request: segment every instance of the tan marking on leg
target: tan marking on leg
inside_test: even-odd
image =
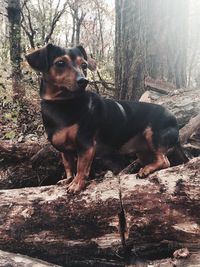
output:
[[[85,181],[88,176],[89,176],[90,169],[93,159],[95,152],[95,147],[94,145],[88,149],[82,154],[78,156],[77,169],[77,173],[74,179],[70,184],[68,188],[68,191],[72,193],[74,193],[78,192],[84,188],[85,186]]]
[[[66,185],[70,183],[73,179],[74,174],[73,171],[74,160],[71,154],[63,153],[61,153],[61,155],[65,171],[65,173],[61,180],[57,182],[57,185]]]
[[[150,149],[152,149],[154,152],[154,148],[152,140],[153,134],[152,128],[151,127],[147,127],[144,132],[144,136]]]
[[[155,161],[152,163],[147,165],[139,171],[138,176],[139,178],[143,178],[147,176],[151,173],[152,173],[157,170],[168,168],[170,165],[169,161],[165,154],[164,155],[164,150],[166,153],[166,149],[164,148],[160,148],[155,154]]]
[[[72,181],[74,173],[73,175],[73,163],[74,165],[73,159],[71,154],[65,153],[61,153],[61,155],[65,171],[65,175],[64,179],[66,180],[66,183],[70,183]]]

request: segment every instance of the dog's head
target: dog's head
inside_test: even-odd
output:
[[[89,81],[86,79],[87,73],[87,68],[94,70],[96,66],[92,59],[90,60],[87,55],[85,50],[82,46],[78,46],[74,48],[68,49],[63,48],[50,44],[31,53],[26,56],[26,58],[30,66],[37,71],[42,72],[44,80],[49,83],[59,88],[64,88],[69,91],[72,92],[85,89]]]

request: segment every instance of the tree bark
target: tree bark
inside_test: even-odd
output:
[[[181,90],[180,92],[177,90],[166,96],[161,97],[154,100],[153,102],[164,106],[168,109],[176,116],[179,126],[179,128],[181,128],[186,124],[188,123],[191,118],[197,116],[200,112],[200,97],[199,90],[197,89],[195,90]]]
[[[20,161],[29,159],[33,156],[42,148],[47,144],[43,142],[40,142],[42,143],[36,142],[16,143],[5,141],[0,140],[0,156],[1,162],[5,161],[5,160],[10,163],[14,164]]]
[[[33,142],[29,143],[15,144],[11,144],[7,142],[0,142],[0,189],[7,189],[46,185],[54,184],[59,181],[64,173],[64,171],[59,154],[50,144],[41,144]]]
[[[188,14],[188,2],[184,0],[179,0],[175,1],[171,0],[166,1],[158,0],[139,0],[126,1],[116,0],[115,3],[116,16],[115,41],[115,84],[116,90],[115,97],[118,99],[131,99],[138,100],[144,91],[144,75],[156,79],[161,79],[173,83],[176,88],[185,88],[187,83],[186,65],[187,55]],[[167,23],[168,27],[164,27]]]
[[[198,210],[200,198],[199,192],[200,186],[198,180],[200,176],[199,171],[200,158],[195,158],[187,164],[160,171],[153,174],[147,179],[141,180],[136,179],[135,175],[125,175],[118,177],[114,176],[99,182],[95,181],[91,182],[87,189],[77,195],[68,195],[65,187],[55,186],[6,190],[0,190],[0,222],[0,249],[13,251],[44,259],[62,265],[68,263],[75,267],[75,262],[98,258],[109,261],[113,260],[120,264],[126,259],[136,255],[143,257],[144,247],[149,249],[159,244],[166,253],[173,253],[175,249],[187,246],[191,252],[195,249],[199,249],[200,235],[200,229],[198,223],[200,216]]]
[[[20,64],[21,60],[21,12],[20,0],[13,1],[15,0],[9,0],[7,10],[9,23],[10,25],[9,39],[10,43],[10,56],[12,68],[12,78],[13,98],[15,100],[20,100],[25,95],[25,91],[21,84],[21,68]]]
[[[190,119],[189,123],[184,126],[181,130],[180,132],[181,136],[181,140],[180,140],[182,144],[185,144],[192,135],[193,134],[197,132],[200,128],[200,114],[198,114],[198,115]]]
[[[0,251],[0,266],[5,267],[5,266],[16,267],[34,267],[38,266],[39,267],[58,267],[60,266],[56,265],[42,261],[37,259],[31,258],[27,256],[19,254],[9,253],[11,252]]]
[[[138,100],[144,91],[144,43],[142,29],[143,22],[143,18],[142,14],[143,10],[142,6],[144,1],[135,0],[131,1],[127,0],[123,1],[116,1],[116,28],[115,51],[115,76],[116,98],[121,99]]]

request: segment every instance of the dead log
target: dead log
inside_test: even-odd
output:
[[[41,257],[45,260],[63,265],[72,260],[85,260],[92,259],[98,256],[104,258],[106,256],[112,258],[117,258],[117,249],[120,243],[120,236],[118,232],[118,214],[120,211],[120,207],[118,185],[118,180],[116,179],[107,180],[97,185],[93,183],[90,187],[81,194],[76,196],[71,196],[67,194],[65,187],[53,186],[22,189],[4,190],[0,191],[0,211],[1,209],[0,219],[1,223],[0,228],[0,248],[2,249],[29,255],[35,257]]]
[[[126,261],[135,261],[141,258],[148,251],[155,255],[161,254],[160,248],[165,255],[170,257],[176,248],[187,247],[191,252],[200,249],[200,229],[199,225],[200,217],[199,209],[200,197],[199,170],[200,158],[195,158],[187,164],[166,169],[153,174],[148,179],[140,180],[136,179],[135,175],[125,175],[118,177],[114,176],[98,182],[93,180],[86,190],[79,194],[74,196],[67,194],[65,186],[54,186],[8,190],[0,190],[0,199],[0,249],[11,251],[41,258],[50,262],[67,266],[96,266],[94,265],[83,265],[84,262],[99,260],[101,262],[109,262],[115,266],[124,266]],[[100,266],[110,266],[104,264]]]
[[[164,106],[168,108],[176,117],[178,121],[180,128],[187,124],[191,118],[197,116],[200,112],[200,98],[199,89],[175,89],[174,85],[161,80],[155,80],[149,77],[145,78],[145,86],[148,92],[144,97],[145,101],[147,98],[147,102],[153,102]],[[160,93],[156,97],[153,92]]]
[[[11,164],[29,159],[37,153],[40,149],[44,147],[46,142],[45,141],[41,142],[31,142],[19,143],[15,142],[5,141],[0,140],[0,159],[1,165],[4,164]]]
[[[0,266],[5,267],[5,266],[14,267],[35,267],[58,267],[60,266],[56,265],[42,261],[37,259],[31,258],[27,256],[19,254],[12,253],[3,251],[0,251]]]
[[[188,123],[191,118],[197,116],[200,112],[200,97],[199,90],[195,89],[196,90],[183,90],[177,91],[169,95],[163,96],[153,101],[154,103],[162,105],[169,109],[176,117],[179,125],[179,128],[181,128]]]
[[[64,172],[60,157],[58,152],[49,144],[43,145],[38,145],[34,142],[32,143],[28,143],[26,152],[26,143],[20,144],[14,144],[15,154],[16,155],[12,156],[13,153],[9,152],[4,153],[5,157],[2,161],[0,169],[0,189],[7,189],[46,185],[54,184],[60,180]],[[11,146],[9,143],[9,148],[7,151],[13,151]],[[7,141],[6,144],[3,151],[6,151],[7,148]],[[2,155],[0,151],[1,157]],[[34,150],[35,154],[33,152]],[[14,156],[19,155],[20,156]]]
[[[180,138],[181,144],[185,144],[192,135],[193,134],[199,130],[200,128],[200,114],[198,114],[198,115],[190,119],[190,120],[180,131]]]
[[[157,80],[153,79],[150,77],[146,77],[145,80],[145,86],[147,90],[149,90],[154,91],[161,94],[167,95],[176,90],[176,87],[171,83],[166,82],[162,80]]]
[[[192,254],[188,257],[185,259],[175,259],[169,258],[158,260],[153,261],[153,260],[144,262],[138,261],[138,263],[133,265],[127,265],[126,267],[164,267],[199,267],[200,265],[200,252],[195,252],[197,253]]]

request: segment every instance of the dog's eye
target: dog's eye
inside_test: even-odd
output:
[[[66,67],[66,62],[61,60],[56,62],[55,61],[55,66],[61,68]]]
[[[85,70],[86,68],[87,70],[87,63],[82,63],[81,66],[81,68]]]

